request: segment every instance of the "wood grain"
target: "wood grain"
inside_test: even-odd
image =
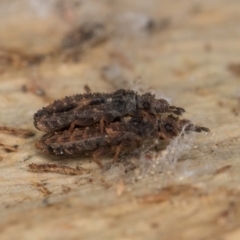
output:
[[[9,146],[19,145],[15,152],[9,152],[0,147],[0,239],[175,239],[221,239],[234,240],[240,238],[240,200],[239,178],[240,134],[239,121],[240,107],[239,102],[240,78],[236,67],[240,62],[239,40],[240,2],[236,0],[226,1],[189,1],[185,0],[178,3],[172,0],[156,1],[133,1],[116,1],[111,5],[106,1],[94,3],[99,14],[96,18],[114,27],[107,40],[85,50],[79,62],[65,63],[57,59],[45,61],[39,65],[29,66],[18,64],[1,68],[0,83],[0,105],[1,111],[0,126],[5,127],[27,129],[34,131],[36,135],[26,139],[0,132],[0,143]],[[94,91],[109,92],[123,86],[138,90],[155,90],[156,96],[164,96],[173,104],[184,108],[188,112],[183,116],[196,124],[210,128],[211,132],[207,134],[193,134],[186,138],[173,141],[167,148],[160,146],[163,150],[158,153],[147,156],[143,154],[140,159],[129,159],[129,163],[120,163],[106,171],[100,170],[89,158],[75,159],[62,159],[45,156],[36,150],[35,143],[42,135],[33,125],[33,114],[39,109],[54,100],[65,96],[84,92],[86,83]],[[83,13],[87,8],[76,8],[75,12],[49,10],[50,14],[46,14],[44,21],[36,14],[31,13],[31,5],[27,9],[22,8],[22,15],[30,16],[33,21],[19,20],[19,15],[0,13],[1,22],[0,33],[2,37],[0,44],[6,48],[17,48],[23,52],[44,53],[56,46],[71,24],[83,21]],[[92,171],[75,176],[53,173],[37,173],[29,171],[27,166],[32,163],[37,164],[61,164],[75,168],[79,166]],[[157,27],[163,19],[168,19],[170,23],[166,27],[143,31],[127,22],[128,29],[124,32],[123,22],[140,17],[147,16],[156,19]],[[36,94],[36,89],[44,89],[44,94]],[[24,37],[24,33],[32,31],[31,36]],[[11,9],[4,1],[2,8]],[[103,163],[108,164],[112,159],[104,159]],[[114,19],[110,24],[108,20],[110,16]],[[132,169],[132,164],[138,168]]]

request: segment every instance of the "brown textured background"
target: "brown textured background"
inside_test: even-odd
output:
[[[240,94],[240,3],[236,0],[197,0],[188,1],[160,0],[136,0],[42,1],[38,0],[10,1],[0,2],[0,48],[17,51],[11,55],[14,61],[3,65],[6,55],[0,57],[0,102],[1,112],[0,125],[18,128],[27,128],[37,132],[35,137],[27,139],[0,133],[0,142],[9,145],[20,145],[16,152],[7,152],[1,147],[0,152],[0,239],[200,239],[216,239],[233,240],[240,239],[240,193],[239,180],[240,132],[239,128]],[[140,163],[142,172],[131,171],[126,174],[120,165],[103,172],[87,159],[82,161],[67,159],[60,163],[74,167],[78,165],[93,169],[93,173],[77,176],[70,176],[54,173],[34,173],[28,171],[28,163],[57,163],[56,158],[51,158],[41,154],[34,148],[34,142],[43,134],[34,129],[32,117],[37,110],[53,100],[64,96],[84,92],[84,84],[89,85],[93,91],[111,91],[121,87],[154,89],[157,95],[164,96],[174,104],[187,110],[185,117],[196,123],[211,128],[210,134],[196,134],[180,141],[172,142],[170,146],[160,154],[160,163],[151,171],[144,172],[144,164]],[[43,63],[30,66],[24,62],[23,55],[45,54],[59,46],[64,35],[75,27],[87,21],[99,21],[105,26],[104,41],[94,44],[86,42],[78,62],[61,61],[65,53],[46,59]],[[39,89],[45,90],[46,96],[39,96]],[[27,93],[21,90],[23,85],[27,87]],[[151,29],[153,19],[154,25]]]

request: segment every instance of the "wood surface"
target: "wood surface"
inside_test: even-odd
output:
[[[26,54],[45,54],[59,44],[63,36],[72,28],[80,23],[91,20],[100,21],[106,26],[106,40],[96,45],[85,46],[78,62],[65,62],[57,57],[48,59],[34,66],[23,63],[23,58],[19,57],[12,63],[1,68],[0,79],[0,127],[6,127],[28,129],[35,133],[35,137],[23,138],[0,131],[0,158],[0,239],[177,239],[190,240],[197,239],[240,240],[240,130],[239,126],[240,102],[240,1],[234,0],[209,1],[205,0],[179,1],[170,0],[94,1],[82,1],[77,5],[70,1],[64,5],[63,1],[22,1],[21,7],[17,1],[0,1],[0,46]],[[192,134],[184,138],[178,138],[161,151],[156,153],[149,163],[144,155],[138,159],[128,159],[138,165],[135,170],[128,169],[128,163],[120,163],[105,171],[98,168],[91,158],[81,159],[60,159],[42,154],[33,145],[43,134],[33,127],[33,115],[36,111],[54,100],[65,96],[83,92],[86,84],[94,91],[109,92],[122,87],[142,91],[154,90],[157,96],[165,97],[173,104],[186,109],[187,113],[183,116],[197,124],[210,128],[210,133]],[[40,164],[53,163],[66,165],[72,167],[80,166],[92,171],[74,176],[57,173],[37,173],[29,171],[28,167],[30,163]],[[147,19],[152,19],[156,22],[152,29],[146,26]],[[102,164],[108,164],[111,159],[103,159]],[[12,148],[6,152],[6,145]]]

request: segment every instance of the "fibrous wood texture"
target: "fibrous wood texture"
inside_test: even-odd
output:
[[[239,178],[240,134],[239,125],[240,103],[240,57],[239,40],[240,2],[236,0],[226,1],[177,1],[172,0],[160,1],[156,0],[144,1],[38,1],[21,1],[21,7],[17,1],[1,1],[0,24],[0,105],[1,109],[0,126],[5,127],[28,129],[36,133],[34,137],[27,138],[7,133],[0,127],[0,239],[190,239],[221,239],[234,240],[240,238],[240,197]],[[143,162],[147,159],[137,159],[138,169],[125,171],[125,165],[120,163],[106,171],[102,171],[89,159],[59,159],[44,155],[35,149],[34,143],[43,135],[33,127],[33,115],[37,110],[58,98],[83,92],[86,84],[94,91],[109,92],[122,87],[137,90],[155,90],[156,95],[165,97],[173,104],[188,110],[184,116],[197,124],[211,128],[209,134],[197,134],[174,141],[156,157],[152,159],[152,166]],[[73,52],[60,48],[62,39],[72,29],[88,21],[100,22],[104,27],[105,31],[101,37],[92,42],[84,41],[80,47],[78,58],[71,62],[67,56]],[[62,164],[72,167],[80,166],[90,170],[74,176],[56,173],[37,173],[29,171],[28,166],[32,163],[49,163]],[[46,56],[42,62],[32,57],[40,54]],[[103,159],[103,163],[107,164],[110,159]]]

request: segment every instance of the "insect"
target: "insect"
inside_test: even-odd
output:
[[[104,167],[98,159],[98,157],[109,153],[113,155],[116,161],[121,153],[127,153],[137,148],[142,147],[145,142],[157,139],[163,139],[168,140],[179,135],[183,130],[186,134],[191,131],[199,132],[204,131],[208,132],[210,130],[204,127],[196,126],[188,120],[176,117],[171,114],[166,117],[154,118],[150,121],[143,120],[145,118],[133,117],[125,117],[120,121],[112,122],[107,125],[102,133],[99,127],[100,123],[97,123],[92,126],[74,128],[72,132],[65,130],[61,132],[48,133],[43,136],[40,141],[36,143],[36,147],[46,153],[55,155],[68,156],[92,155],[95,162],[102,168]]]
[[[41,109],[34,116],[34,124],[36,128],[42,131],[46,132],[61,131],[67,129],[69,129],[71,133],[76,126],[89,126],[96,123],[100,123],[99,126],[102,134],[104,129],[104,125],[126,116],[133,116],[138,117],[151,118],[150,115],[157,116],[163,113],[172,113],[179,115],[186,111],[182,108],[171,106],[165,99],[156,99],[154,94],[148,93],[141,95],[133,91],[121,89],[113,93],[93,93],[79,94],[61,99],[54,102],[48,106]]]

